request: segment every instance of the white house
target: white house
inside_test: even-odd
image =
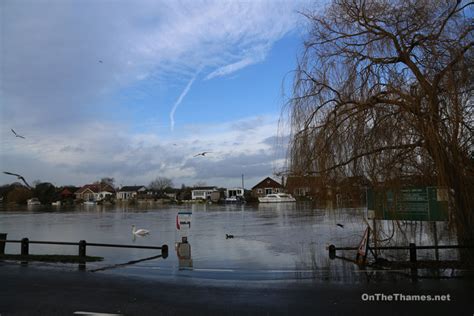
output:
[[[191,191],[192,195],[192,200],[196,200],[200,199],[205,200],[210,199],[213,192],[217,192],[217,187],[196,187]]]
[[[142,194],[146,192],[147,190],[145,186],[123,186],[117,193],[117,199],[120,200],[128,200],[136,197],[138,194]]]
[[[94,194],[95,196],[94,200],[96,201],[100,201],[107,197],[107,196],[111,196],[114,194],[111,192],[105,191],[101,191],[99,192]]]
[[[226,198],[233,197],[233,196],[240,197],[244,197],[244,189],[242,188],[229,188],[227,189],[226,190]]]

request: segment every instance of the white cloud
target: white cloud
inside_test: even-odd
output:
[[[174,129],[175,122],[174,118],[175,112],[178,106],[179,106],[183,99],[187,94],[197,76],[199,72],[197,72],[191,79],[188,83],[185,88],[182,92],[173,106],[171,111],[170,114],[170,126],[172,132]]]
[[[157,176],[166,176],[175,180],[175,184],[185,183],[190,185],[199,181],[204,181],[218,185],[230,185],[228,178],[239,177],[242,172],[249,177],[257,177],[271,174],[277,162],[281,157],[274,145],[275,126],[276,118],[269,116],[259,116],[237,121],[223,122],[204,129],[200,126],[198,134],[191,128],[181,130],[177,138],[164,139],[153,133],[129,134],[123,132],[125,126],[91,122],[76,133],[64,133],[58,136],[53,132],[43,134],[41,138],[33,137],[22,143],[13,138],[4,141],[2,146],[5,150],[0,156],[2,165],[8,171],[20,173],[29,181],[39,179],[57,184],[83,184],[108,176],[114,177],[123,184],[147,184]],[[257,126],[250,131],[237,128],[245,122],[259,122]],[[204,150],[213,152],[205,157],[193,157],[196,153]],[[14,180],[5,175],[0,175],[0,183],[8,183]]]
[[[255,60],[251,58],[245,58],[235,63],[234,63],[221,67],[216,70],[212,72],[207,76],[206,75],[206,79],[211,79],[217,77],[224,76],[230,74],[243,68],[255,63],[261,60]]]
[[[114,123],[114,117],[120,114],[117,99],[150,94],[145,89],[167,91],[186,85],[169,113],[173,127],[175,111],[193,84],[198,70],[209,79],[227,75],[264,60],[273,44],[295,28],[301,1],[135,1],[84,1],[79,5],[73,1],[47,1],[4,0],[1,5],[2,15],[2,44],[0,48],[1,61],[0,114],[0,164],[7,170],[29,174],[29,178],[79,184],[108,175],[121,179],[123,183],[148,183],[158,172],[187,181],[194,180],[198,172],[193,166],[185,167],[189,157],[199,150],[213,149],[216,153],[208,161],[222,161],[233,156],[251,156],[255,158],[270,147],[261,141],[275,134],[275,125],[266,118],[255,130],[245,131],[231,128],[234,122],[226,122],[200,132],[181,130],[174,136],[185,140],[167,138],[163,135],[125,132],[130,128],[131,119],[121,117],[121,123]],[[10,136],[10,127],[27,138],[23,142]],[[120,92],[135,87],[138,81],[148,82],[123,97]],[[168,113],[158,108],[165,106],[167,112],[171,105],[160,101],[155,113]],[[11,182],[12,179],[1,176],[0,182]],[[150,116],[150,122],[160,121]],[[179,143],[176,149],[172,142]]]
[[[184,1],[137,1],[132,4],[126,1],[86,1],[77,6],[68,1],[47,1],[31,2],[6,0],[2,2],[2,44],[0,51],[2,58],[2,86],[0,92],[3,102],[3,115],[15,121],[15,126],[36,124],[45,126],[75,114],[74,122],[95,113],[98,105],[107,101],[107,96],[139,80],[155,81],[157,86],[192,77],[201,66],[208,78],[228,75],[245,67],[264,60],[273,43],[295,28],[301,2],[287,1]]]

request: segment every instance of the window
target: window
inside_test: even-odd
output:
[[[262,193],[263,193],[262,189],[257,189],[257,193],[261,194]]]

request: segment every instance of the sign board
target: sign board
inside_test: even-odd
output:
[[[176,220],[176,226],[177,230],[188,229],[192,228],[191,227],[191,222],[192,212],[181,211],[177,213]]]
[[[431,187],[406,187],[398,190],[376,189],[368,189],[367,196],[367,200],[368,210],[375,210],[375,219],[388,220],[407,220],[430,221],[444,221],[448,220],[448,190],[445,188]]]

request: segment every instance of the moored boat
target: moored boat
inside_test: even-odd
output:
[[[41,203],[38,198],[32,198],[27,200],[27,205],[41,205]]]
[[[278,193],[274,194],[268,194],[264,197],[259,197],[258,199],[260,203],[273,203],[292,202],[296,202],[296,199],[289,194],[283,193]]]
[[[246,202],[244,198],[240,196],[232,196],[224,199],[224,202],[227,203],[239,204],[244,203]]]

